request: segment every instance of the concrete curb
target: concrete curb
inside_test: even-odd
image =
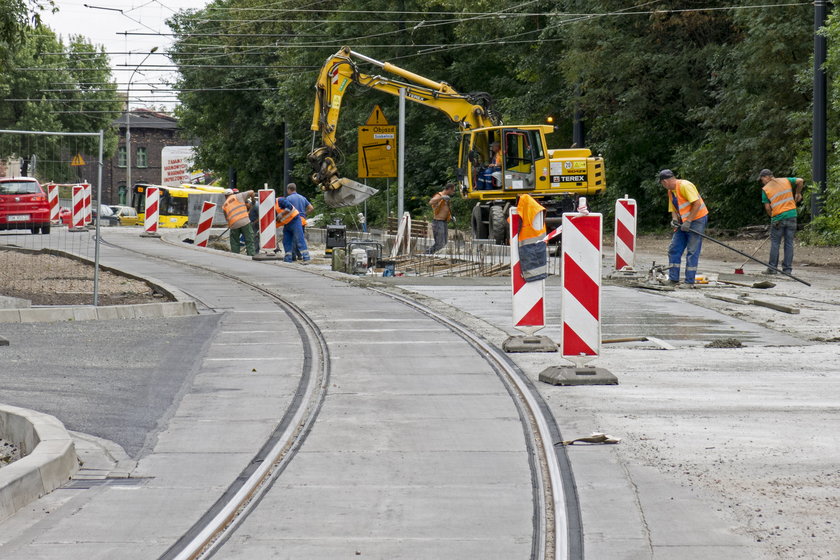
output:
[[[179,301],[172,302],[92,307],[94,306],[53,307],[10,309],[0,309],[0,323],[20,323],[73,321],[154,318],[189,316],[198,314],[197,307],[194,301]]]
[[[0,405],[0,432],[4,439],[17,443],[25,456],[0,470],[0,521],[4,520],[26,505],[64,484],[79,468],[75,447],[71,437],[61,422],[53,416],[26,409],[4,405]]]

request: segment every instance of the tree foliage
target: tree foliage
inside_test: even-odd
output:
[[[220,171],[235,167],[245,187],[278,186],[282,178],[282,130],[292,138],[293,179],[304,193],[315,198],[305,157],[313,145],[311,125],[315,77],[323,62],[344,44],[372,58],[393,63],[430,79],[447,82],[460,92],[489,91],[506,124],[536,124],[552,114],[558,125],[550,147],[570,146],[572,114],[579,110],[584,114],[588,147],[606,158],[608,194],[589,204],[609,214],[615,198],[628,193],[639,201],[643,226],[660,227],[668,221],[663,190],[654,180],[656,170],[669,168],[698,185],[712,213],[713,226],[736,227],[765,221],[756,176],[759,169],[770,166],[778,175],[809,175],[800,163],[809,149],[812,6],[787,4],[754,6],[748,2],[664,0],[630,6],[620,0],[578,0],[519,2],[475,0],[331,0],[315,3],[291,0],[269,7],[257,0],[215,0],[198,12],[180,14],[171,20],[177,39],[172,55],[181,68],[181,124],[201,140],[198,164]],[[428,215],[427,198],[454,177],[457,131],[443,114],[407,102],[406,119],[406,209],[417,215]],[[376,104],[396,124],[398,98],[354,85],[344,99],[337,140],[346,157],[339,166],[350,177],[356,172],[356,131]],[[390,195],[371,198],[368,207],[373,223],[394,210],[393,181],[373,180],[368,183],[382,190],[390,182]],[[378,67],[360,62],[363,73],[382,73]]]
[[[38,23],[34,27],[24,26],[20,40],[10,47],[6,61],[0,72],[0,97],[5,101],[0,104],[0,128],[18,130],[72,132],[94,132],[105,129],[105,153],[111,155],[116,148],[117,133],[110,125],[121,110],[107,57],[102,48],[96,48],[81,36],[71,37],[67,45],[58,39],[53,31]],[[99,140],[84,137],[77,140],[75,150],[96,154]],[[58,150],[58,141],[54,140],[54,149]],[[62,180],[58,175],[50,180]]]

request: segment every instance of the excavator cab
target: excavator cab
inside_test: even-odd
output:
[[[459,163],[459,176],[462,194],[470,198],[481,200],[497,199],[501,197],[510,198],[520,192],[528,192],[542,186],[548,187],[547,173],[548,165],[545,152],[543,139],[539,129],[503,127],[482,128],[462,132]],[[498,141],[501,147],[501,165],[495,168],[490,165],[490,145]],[[545,168],[547,172],[538,176],[536,171],[541,168]]]

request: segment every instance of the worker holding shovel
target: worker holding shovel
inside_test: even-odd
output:
[[[703,236],[708,219],[708,210],[695,185],[686,180],[676,178],[673,172],[667,168],[659,172],[658,179],[660,183],[668,192],[668,206],[672,216],[672,224],[675,228],[668,251],[669,263],[669,282],[674,285],[679,283],[682,255],[686,252],[685,284],[694,287],[701,250]]]
[[[766,270],[766,274],[776,274],[774,268],[778,267],[780,245],[784,239],[784,255],[782,263],[782,269],[784,273],[791,274],[794,248],[794,237],[797,227],[797,215],[796,204],[802,200],[802,190],[804,186],[804,179],[795,177],[775,178],[771,170],[763,168],[758,176],[762,186],[762,199],[765,209],[771,220],[770,235],[771,245],[770,249],[769,264],[773,267]]]

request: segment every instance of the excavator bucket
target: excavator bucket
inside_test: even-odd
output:
[[[325,191],[324,198],[327,205],[332,208],[338,208],[358,205],[378,192],[378,190],[347,178],[342,177],[333,182],[332,186],[336,187],[336,183],[340,184],[340,187]]]

